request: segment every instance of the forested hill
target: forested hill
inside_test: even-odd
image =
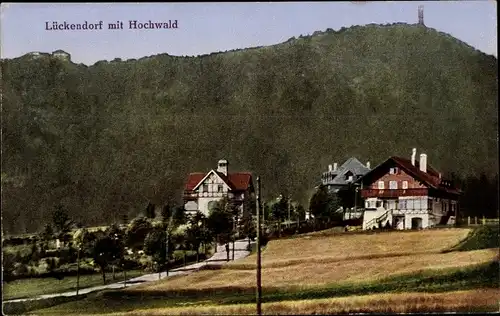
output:
[[[193,57],[176,57],[165,54],[126,61],[99,62],[89,67],[48,56],[33,58],[28,55],[10,60],[2,60],[3,92],[2,109],[2,206],[4,231],[12,233],[37,230],[50,219],[48,215],[60,203],[66,206],[75,220],[91,225],[117,220],[125,213],[132,216],[144,210],[149,200],[158,205],[180,200],[184,182],[189,172],[208,171],[222,158],[230,160],[229,170],[250,171],[262,177],[264,198],[284,192],[305,203],[327,165],[353,156],[374,166],[392,155],[410,156],[412,147],[428,154],[428,163],[446,173],[453,172],[464,176],[483,172],[498,172],[497,136],[498,122],[497,58],[489,56],[446,34],[417,25],[395,24],[361,26],[316,32],[311,36],[294,38],[280,44]]]

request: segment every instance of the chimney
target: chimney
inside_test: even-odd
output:
[[[334,163],[333,167],[333,171],[337,171],[337,163]]]
[[[423,153],[421,154],[420,155],[420,164],[419,162],[420,170],[423,172],[427,172],[427,155]]]
[[[415,164],[417,149],[415,148],[412,149],[411,162],[414,167],[415,165]]]
[[[329,165],[328,166],[328,170],[329,172],[333,170],[333,168],[331,164]]]
[[[369,160],[366,164],[366,166],[369,170],[370,168],[370,164]]]
[[[228,164],[227,160],[223,159],[218,161],[218,167],[217,172],[223,173],[223,174],[227,176],[228,174]]]

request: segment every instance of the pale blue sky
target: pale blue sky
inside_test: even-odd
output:
[[[426,25],[453,36],[486,53],[497,56],[497,35],[496,1],[482,1],[369,2],[265,3],[148,3],[52,4],[48,3],[34,4],[2,4],[1,21],[1,58],[14,58],[32,51],[51,52],[60,48],[70,53],[74,62],[89,65],[101,60],[140,58],[161,53],[190,56],[247,47],[277,44],[293,36],[311,34],[315,31],[330,28],[337,30],[344,26],[397,22],[416,23],[418,5],[423,4]],[[143,30],[61,31],[45,31],[45,21],[80,23],[86,21],[91,22],[103,21],[105,26],[109,22],[134,20],[155,22],[173,20],[178,20],[178,29]]]

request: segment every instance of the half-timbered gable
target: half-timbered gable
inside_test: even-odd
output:
[[[398,229],[422,228],[434,226],[440,224],[447,224],[449,220],[458,210],[458,198],[461,192],[448,181],[442,178],[441,174],[427,164],[427,154],[421,154],[420,159],[416,161],[416,150],[414,148],[411,159],[399,157],[391,157],[368,173],[360,180],[362,187],[361,193],[365,201],[365,211],[362,228],[367,229],[388,225]]]
[[[220,159],[217,170],[211,170],[207,173],[191,173],[188,177],[185,187],[184,195],[185,209],[189,212],[193,212],[200,211],[207,216],[213,204],[214,203],[225,197],[229,199],[243,211],[244,203],[246,199],[251,199],[254,192],[251,173],[247,172],[228,173],[228,162]]]

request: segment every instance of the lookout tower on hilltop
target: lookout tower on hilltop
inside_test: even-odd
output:
[[[424,26],[424,8],[421,4],[418,8],[418,24]]]

